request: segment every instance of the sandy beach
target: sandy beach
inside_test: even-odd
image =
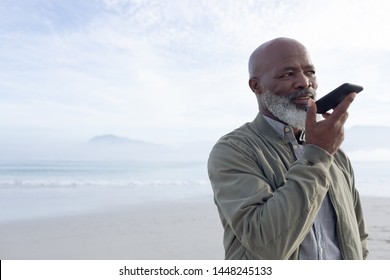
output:
[[[152,259],[171,260],[175,259],[184,260],[202,260],[223,259],[224,255],[222,243],[222,236],[223,232],[216,209],[211,198],[207,196],[197,198],[166,202],[155,202],[137,206],[128,206],[101,212],[88,213],[51,218],[44,218],[16,221],[0,222],[0,259],[7,260],[23,259],[27,260],[40,259],[67,260],[89,259],[124,260],[145,260]],[[370,252],[369,259],[376,260],[383,259],[390,260],[390,198],[362,197],[363,205],[370,235],[369,240]]]

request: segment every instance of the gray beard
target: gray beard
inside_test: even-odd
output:
[[[273,115],[281,121],[297,129],[301,130],[305,130],[306,116],[306,112],[305,108],[300,108],[295,105],[291,100],[293,96],[285,97],[276,95],[269,91],[263,92],[263,100],[266,107]]]

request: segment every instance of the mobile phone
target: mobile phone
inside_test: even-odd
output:
[[[317,114],[322,114],[334,108],[342,102],[346,96],[353,92],[360,93],[363,89],[363,87],[359,85],[349,83],[345,83],[343,84],[332,91],[318,100],[316,102],[317,110]]]

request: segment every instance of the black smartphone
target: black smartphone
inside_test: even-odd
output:
[[[363,87],[359,85],[349,83],[345,83],[343,84],[332,91],[318,100],[316,101],[317,109],[317,114],[322,114],[334,108],[341,103],[346,96],[352,92],[354,92],[358,93],[362,91]]]

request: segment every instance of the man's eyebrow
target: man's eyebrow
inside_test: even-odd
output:
[[[315,69],[317,68],[313,65],[308,65],[307,68]]]
[[[278,73],[290,71],[294,71],[298,69],[300,67],[292,66],[287,66],[283,67],[277,70],[276,72]]]
[[[300,69],[302,67],[294,66],[286,66],[281,68],[276,72],[292,71],[290,70],[294,70],[293,71]],[[310,64],[310,65],[303,66],[302,69],[305,70],[315,70],[315,66]]]
[[[303,69],[308,70],[315,70],[316,69],[314,65],[313,64],[309,64],[305,66],[304,65]]]

